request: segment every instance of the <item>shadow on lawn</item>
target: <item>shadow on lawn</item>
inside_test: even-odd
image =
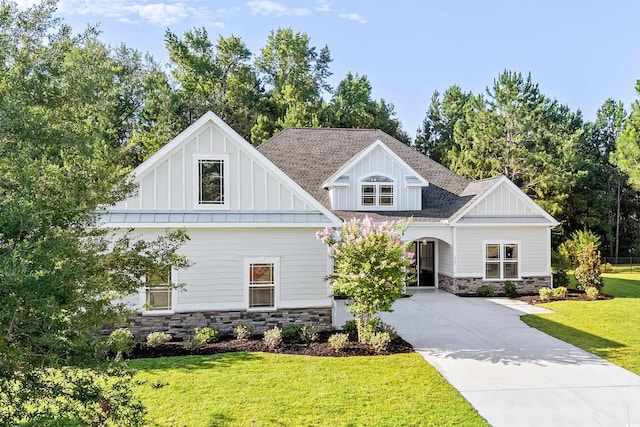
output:
[[[551,363],[565,365],[602,365],[608,363],[599,357],[606,357],[612,349],[627,347],[620,343],[587,333],[571,327],[557,323],[548,319],[529,315],[523,317],[525,323],[547,334],[562,340],[571,340],[571,343],[589,352],[587,353],[577,348],[558,343],[557,346],[545,342],[532,345],[523,344],[519,346],[513,346],[506,348],[433,348],[417,349],[434,356],[456,359],[467,359],[507,365],[518,365],[524,363],[543,365]]]
[[[260,354],[245,352],[227,352],[204,356],[200,355],[192,356],[164,357],[148,359],[137,359],[131,363],[136,369],[141,371],[154,370],[177,370],[191,372],[197,369],[207,369],[228,367],[237,363],[263,359]]]

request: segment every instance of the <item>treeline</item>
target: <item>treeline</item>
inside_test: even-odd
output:
[[[6,72],[3,78],[8,88],[3,126],[34,136],[45,131],[52,141],[70,123],[115,149],[122,165],[135,167],[208,110],[217,114],[246,139],[257,145],[286,127],[379,128],[472,180],[504,174],[563,224],[554,234],[557,244],[576,230],[590,229],[602,237],[603,256],[627,255],[629,249],[637,247],[640,236],[636,214],[639,202],[638,193],[630,183],[640,185],[637,174],[640,107],[634,105],[629,116],[620,102],[606,99],[593,122],[585,121],[582,115],[541,92],[531,76],[511,71],[501,72],[484,93],[474,94],[456,86],[434,93],[424,121],[413,142],[395,114],[393,104],[372,97],[372,87],[366,75],[348,73],[334,89],[329,85],[331,58],[330,48],[313,46],[307,34],[284,28],[272,30],[260,51],[251,52],[240,36],[211,38],[205,28],[195,28],[179,36],[167,29],[164,40],[170,62],[166,66],[124,45],[114,48],[101,43],[98,30],[90,28],[77,36],[61,21],[51,21],[56,1],[47,0],[36,13],[50,28],[30,24],[19,27],[23,34],[20,39],[5,21],[0,53]],[[17,9],[5,14],[17,16]]]
[[[585,121],[579,110],[575,112],[542,93],[529,75],[504,70],[482,94],[467,92],[457,86],[452,86],[442,93],[434,92],[426,116],[415,140],[415,148],[469,179],[482,179],[502,174],[506,176],[563,224],[554,232],[556,245],[575,231],[588,229],[601,236],[603,255],[612,257],[628,255],[628,250],[637,246],[639,234],[637,213],[640,201],[629,175],[637,180],[638,140],[637,128],[639,109],[636,102],[630,118],[621,103],[610,99],[604,101],[593,122]]]

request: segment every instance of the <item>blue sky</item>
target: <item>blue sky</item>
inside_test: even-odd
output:
[[[405,130],[413,137],[424,116],[434,90],[442,91],[456,83],[465,91],[481,92],[504,69],[531,73],[544,94],[583,112],[586,119],[591,119],[607,97],[623,101],[628,109],[636,96],[634,88],[636,80],[640,78],[640,2],[630,0],[588,1],[565,0],[526,2],[510,0],[381,1],[369,0],[248,0],[60,0],[58,14],[79,31],[88,23],[99,23],[104,41],[115,46],[123,42],[130,47],[149,52],[161,63],[168,62],[163,42],[164,31],[168,28],[179,35],[191,28],[205,26],[214,41],[218,36],[240,35],[255,55],[265,43],[270,30],[285,26],[307,33],[317,48],[328,45],[333,58],[331,83],[335,86],[349,71],[367,75],[372,84],[375,98],[382,98],[393,103]],[[34,0],[18,0],[23,6]]]

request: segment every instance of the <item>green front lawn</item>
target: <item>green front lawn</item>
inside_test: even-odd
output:
[[[449,425],[482,426],[488,425],[461,395],[442,378],[439,373],[416,353],[385,356],[333,358],[259,353],[229,353],[211,356],[192,356],[154,359],[142,359],[131,361],[131,366],[139,370],[136,378],[140,383],[136,390],[149,410],[150,425],[159,426],[395,426]]]
[[[526,323],[548,334],[570,343],[634,372],[640,375],[640,267],[637,273],[624,272],[603,274],[605,284],[603,291],[616,297],[612,300],[590,301],[558,301],[539,305],[554,310],[555,314],[529,315],[521,317]]]

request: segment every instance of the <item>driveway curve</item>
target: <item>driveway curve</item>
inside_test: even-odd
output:
[[[419,290],[412,297],[399,300],[393,306],[394,312],[383,314],[382,319],[391,325],[470,402],[493,427],[510,426],[575,426],[640,427],[640,376],[528,326],[519,317],[528,312],[544,309],[505,299],[463,298],[438,290]]]

